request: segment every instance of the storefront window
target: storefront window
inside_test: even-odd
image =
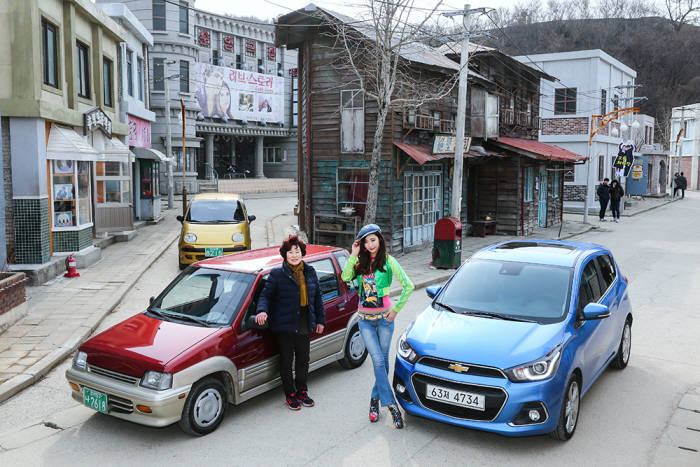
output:
[[[365,168],[351,168],[339,167],[337,173],[337,205],[339,214],[354,215],[364,217],[367,200],[367,196],[369,179],[369,171]]]
[[[128,163],[112,161],[107,161],[103,162],[96,162],[96,176],[97,204],[127,204],[131,202],[130,178]]]
[[[51,164],[51,193],[53,209],[52,218],[54,228],[62,228],[79,227],[91,223],[91,199],[89,162],[76,161],[54,160]]]
[[[186,148],[187,162],[186,171],[193,172],[197,170],[196,159],[196,148]],[[172,152],[175,159],[175,165],[172,170],[182,170],[182,147],[179,148],[173,148]]]
[[[140,190],[141,198],[153,198],[160,195],[159,178],[159,163],[151,160],[140,160],[140,172],[141,176],[140,185]]]

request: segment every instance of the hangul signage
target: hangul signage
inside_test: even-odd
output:
[[[210,33],[208,30],[204,29],[200,29],[198,35],[198,44],[203,47],[210,47],[211,43],[211,38]]]
[[[128,140],[129,142],[129,146],[150,148],[151,144],[151,131],[150,122],[128,115],[129,136]],[[180,115],[179,111],[177,115]]]
[[[246,40],[245,47],[246,55],[251,56],[256,56],[256,45],[255,41],[251,40]]]
[[[276,48],[273,46],[268,46],[267,49],[267,59],[270,60],[275,60],[276,58]]]
[[[432,148],[431,150],[432,154],[450,154],[454,155],[456,147],[456,137],[451,135],[435,135],[433,142]],[[465,154],[469,151],[471,143],[471,137],[465,137],[464,142],[464,152]]]
[[[223,36],[223,48],[225,51],[234,52],[235,40],[233,36]]]
[[[290,68],[288,71],[289,75],[294,77],[295,75],[296,77],[298,73],[298,69],[296,68]]]
[[[102,132],[110,138],[112,137],[112,123],[110,118],[98,107],[84,114],[84,131],[86,135],[99,128]]]

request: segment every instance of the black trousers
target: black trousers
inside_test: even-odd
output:
[[[612,214],[614,219],[619,219],[620,217],[620,200],[611,200],[610,203]]]
[[[600,207],[599,218],[602,219],[604,218],[608,203],[609,199],[599,199]]]
[[[309,365],[310,341],[310,334],[302,334],[290,332],[275,332],[280,356],[280,375],[284,392],[287,397],[299,391],[307,390],[307,380]],[[292,373],[292,364],[294,360],[294,370],[296,374],[295,380]]]

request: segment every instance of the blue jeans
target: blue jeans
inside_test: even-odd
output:
[[[375,383],[372,390],[371,397],[380,400],[382,406],[395,405],[395,400],[388,377],[389,367],[389,353],[394,327],[394,322],[389,322],[384,319],[380,319],[375,321],[371,321],[360,319],[358,324],[361,335],[373,363],[375,378]]]

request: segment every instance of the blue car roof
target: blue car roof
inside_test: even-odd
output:
[[[471,258],[532,263],[566,267],[574,267],[579,261],[595,251],[608,252],[606,248],[596,244],[540,239],[527,239],[510,241],[494,244],[475,253]]]

